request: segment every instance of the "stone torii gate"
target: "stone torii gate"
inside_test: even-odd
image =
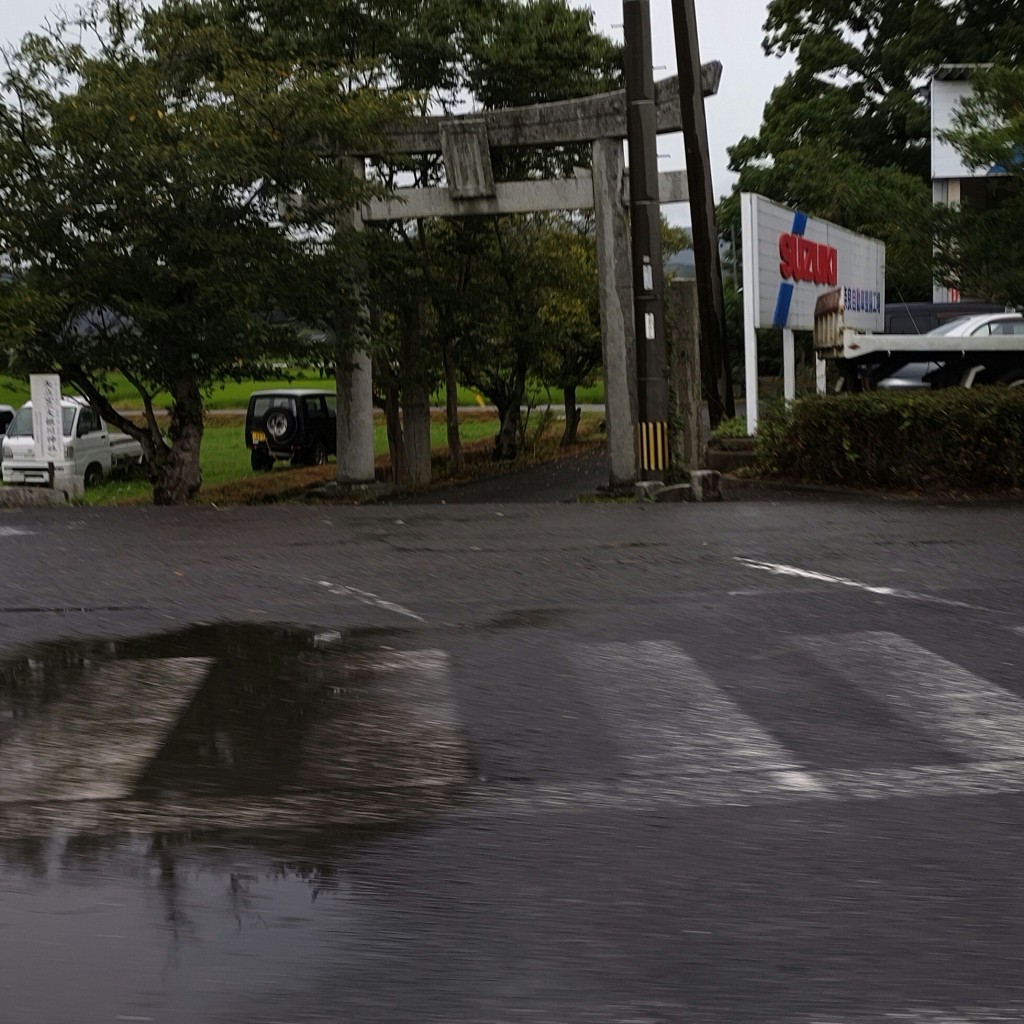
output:
[[[637,479],[636,419],[637,415],[636,357],[630,239],[626,217],[628,188],[622,144],[627,135],[627,104],[624,90],[573,100],[473,114],[420,118],[389,133],[391,154],[442,154],[448,187],[397,189],[392,198],[373,200],[352,215],[357,229],[367,223],[434,217],[461,217],[594,208],[595,216],[607,430],[611,485],[630,484]],[[349,489],[374,483],[372,372],[370,355],[365,349],[337,369],[338,409],[338,484]],[[490,149],[505,147],[535,147],[590,142],[593,168],[566,179],[494,182]],[[655,105],[658,134],[682,131],[677,76],[655,83]],[[660,202],[687,202],[688,190],[685,171],[659,173]],[[716,60],[701,67],[704,96],[716,94],[723,67]],[[366,153],[348,157],[354,174],[365,176],[365,159],[380,154]]]

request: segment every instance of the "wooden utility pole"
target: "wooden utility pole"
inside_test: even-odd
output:
[[[657,156],[657,131],[652,59],[650,8],[649,0],[623,0],[630,210],[637,372],[638,422],[637,426],[638,468],[642,480],[662,480],[669,461],[668,428],[668,368],[664,318],[664,293]]]
[[[704,366],[704,378],[712,427],[736,413],[725,333],[724,297],[713,193],[694,0],[672,0],[678,74],[680,86],[680,106],[689,194],[701,330],[710,365]]]

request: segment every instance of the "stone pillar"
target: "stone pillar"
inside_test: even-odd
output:
[[[708,437],[702,394],[699,305],[696,281],[675,279],[669,283],[666,293],[666,311],[669,367],[669,425],[670,471],[673,479],[689,479],[689,472],[705,468]]]
[[[630,239],[623,202],[624,157],[622,139],[598,139],[593,142],[592,153],[597,256],[608,443],[611,486],[630,485],[637,479],[637,458],[635,424],[637,420],[636,357],[631,274]]]
[[[372,391],[371,358],[368,352],[355,350],[347,360],[337,365],[337,479],[339,484],[365,484],[374,482],[374,433]]]
[[[374,431],[372,389],[372,370],[367,337],[355,339],[356,347],[347,358],[339,360],[336,369],[337,395],[337,482],[342,485],[373,483],[375,479],[374,462]],[[365,176],[365,161],[361,158],[345,158],[345,168],[360,178]],[[358,207],[353,210],[351,224],[357,230],[362,230],[362,214]],[[352,331],[359,331],[359,325],[352,323]]]

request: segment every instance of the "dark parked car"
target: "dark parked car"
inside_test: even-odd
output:
[[[979,300],[967,300],[959,302],[936,303],[932,302],[892,302],[886,303],[884,315],[885,321],[883,334],[924,334],[929,333],[955,319],[982,314],[998,314],[1006,311],[1004,306],[996,303]]]
[[[0,405],[0,440],[5,435],[8,428],[15,415],[15,411],[10,405]]]
[[[251,463],[254,470],[271,470],[276,459],[294,464],[326,464],[329,455],[336,454],[337,420],[335,393],[312,389],[278,389],[254,392],[250,396],[245,423],[245,442],[251,453]]]

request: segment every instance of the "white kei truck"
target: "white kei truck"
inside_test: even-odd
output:
[[[987,313],[959,317],[924,334],[875,334],[859,332],[846,327],[841,288],[818,296],[815,309],[813,341],[816,355],[819,359],[832,361],[838,370],[844,390],[870,390],[880,381],[911,363],[929,363],[933,367],[923,380],[933,388],[1000,383],[1012,387],[1024,387],[1024,317],[1019,312]]]
[[[141,463],[143,452],[139,442],[120,432],[111,433],[97,411],[82,398],[62,397],[60,401],[63,439],[63,450],[58,458],[48,461],[40,459],[35,446],[31,401],[26,403],[16,413],[3,438],[0,471],[4,485],[42,485],[73,494],[93,486],[115,473],[132,469]]]

